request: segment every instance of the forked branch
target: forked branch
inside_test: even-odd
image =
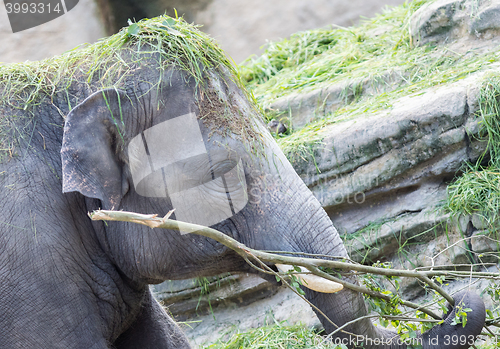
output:
[[[331,260],[286,256],[252,249],[230,237],[214,229],[199,225],[168,219],[173,211],[169,212],[166,216],[161,218],[153,214],[140,214],[131,212],[99,210],[89,214],[92,220],[125,221],[145,225],[151,228],[160,228],[181,231],[185,233],[192,233],[213,239],[236,252],[246,260],[251,259],[260,263],[265,263],[269,265],[284,264],[304,267],[313,274],[340,284],[349,289],[374,297],[380,298],[390,302],[391,296],[374,291],[362,286],[356,285],[326,273],[320,267],[349,272],[367,273],[388,276],[417,278],[428,285],[447,300],[450,304],[454,305],[453,298],[429,278],[436,276],[445,276],[450,275],[450,271],[426,271],[390,269],[368,266],[336,260]],[[431,311],[417,304],[400,299],[401,304],[425,313],[437,320],[442,318]],[[476,276],[473,271],[467,276]],[[483,277],[480,272],[476,277]],[[288,252],[284,251],[280,253],[286,254]],[[499,273],[495,277],[500,278]]]

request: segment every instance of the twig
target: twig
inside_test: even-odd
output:
[[[432,281],[429,277],[450,275],[449,271],[424,271],[393,269],[387,269],[337,261],[319,259],[285,256],[252,249],[224,234],[214,229],[199,225],[182,222],[169,219],[171,212],[162,218],[150,214],[148,215],[122,211],[112,211],[98,210],[89,215],[92,220],[100,220],[123,221],[142,224],[152,228],[161,228],[175,230],[181,230],[186,233],[193,233],[213,239],[234,251],[248,261],[248,255],[260,262],[295,265],[304,267],[316,275],[341,284],[346,288],[391,302],[391,297],[364,287],[347,282],[324,272],[319,269],[321,267],[351,271],[389,276],[417,278],[426,283],[437,292],[447,299],[450,304],[454,304],[453,298]],[[421,311],[436,319],[441,320],[439,316],[417,304],[400,299],[401,304]],[[468,277],[479,275],[491,277],[500,277],[500,273],[486,273],[466,272]],[[288,254],[284,250],[282,254]],[[454,274],[462,274],[455,271]]]
[[[453,298],[440,287],[436,284],[429,278],[425,275],[421,275],[419,278],[422,282],[426,283],[433,289],[444,297],[452,307],[456,304]]]
[[[365,315],[367,316],[363,316],[350,321],[339,327],[326,336],[323,341],[324,342],[328,340],[335,334],[340,331],[341,331],[346,327],[361,320],[365,319],[376,318],[381,316],[379,315]]]
[[[438,323],[442,322],[442,320],[432,319],[425,319],[410,317],[402,316],[398,316],[382,315],[381,317],[385,319],[396,321],[416,322],[427,323]]]
[[[345,287],[357,292],[358,292],[374,297],[380,298],[388,302],[392,302],[392,297],[388,295],[368,289],[368,288],[350,283],[326,273],[316,268],[309,268],[306,266],[308,269],[316,275],[341,284]],[[441,317],[430,310],[425,308],[418,304],[401,299],[399,299],[399,303],[409,307],[423,312],[437,320],[442,320]]]
[[[262,266],[269,270],[269,272],[275,275],[280,277],[283,283],[297,295],[306,302],[320,314],[329,322],[336,327],[339,328],[339,326],[332,321],[323,311],[313,304],[288,283],[281,275],[277,273],[264,263],[258,259],[256,259]],[[355,334],[345,331],[341,331],[352,336],[355,336]]]
[[[301,252],[278,251],[276,251],[262,250],[262,252],[270,253],[275,254],[283,254],[296,255],[312,257],[320,257],[334,259],[347,261],[353,263],[358,264],[360,264],[356,262],[347,257],[338,256],[334,256],[321,254],[316,254]]]

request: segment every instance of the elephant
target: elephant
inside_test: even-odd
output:
[[[92,221],[87,214],[99,208],[165,215],[173,209],[172,218],[211,227],[254,249],[349,257],[340,237],[322,207],[297,174],[266,128],[259,109],[240,83],[234,68],[218,49],[211,49],[212,41],[180,19],[162,17],[133,24],[107,40],[120,43],[113,59],[101,64],[97,61],[67,64],[55,73],[48,68],[37,73],[37,79],[52,82],[64,72],[68,77],[47,88],[34,91],[31,85],[11,93],[13,81],[31,66],[0,67],[1,123],[2,146],[9,145],[9,152],[4,151],[0,165],[2,208],[0,215],[0,311],[0,348],[74,348],[97,349],[167,348],[178,349],[190,347],[185,335],[152,296],[148,286],[169,279],[182,279],[231,272],[256,272],[234,251],[208,238],[183,231],[155,229],[133,223]],[[480,333],[485,321],[484,302],[474,292],[466,292],[455,296],[456,303],[472,309],[465,327],[451,325],[455,312],[451,308],[443,323],[420,335],[426,348],[465,348]],[[307,299],[329,317],[318,315],[327,333],[368,313],[362,295],[347,288],[337,293],[320,293],[303,287]],[[394,333],[377,327],[366,318],[348,325],[334,337],[349,347],[360,347],[362,337],[366,348],[406,348]],[[468,339],[447,345],[443,341],[450,335]],[[79,56],[82,61],[99,58],[86,53]],[[112,69],[116,69],[113,83],[106,82]],[[357,283],[355,276],[344,276],[345,281]]]

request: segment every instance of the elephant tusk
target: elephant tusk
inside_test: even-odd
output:
[[[323,278],[316,275],[308,274],[303,275],[301,274],[296,274],[297,278],[302,282],[303,286],[308,288],[317,292],[326,293],[334,293],[339,291],[343,289],[343,285]],[[276,264],[276,266],[280,272],[286,273],[287,272],[294,269],[293,265]],[[301,272],[310,272],[305,268],[300,266]]]

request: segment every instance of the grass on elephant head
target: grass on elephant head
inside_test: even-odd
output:
[[[202,68],[227,69],[236,76],[236,70],[231,62],[213,39],[198,30],[197,26],[187,23],[181,18],[172,18],[165,15],[151,19],[146,19],[136,23],[131,23],[116,34],[90,45],[83,45],[58,56],[39,61],[0,65],[0,105],[7,105],[25,110],[39,102],[41,98],[54,96],[59,92],[63,92],[75,82],[76,75],[82,75],[84,79],[77,83],[87,83],[91,89],[100,89],[110,87],[121,87],[126,77],[134,73],[137,67],[133,64],[145,59],[149,60],[152,55],[158,59],[158,66],[162,68],[176,67],[194,78],[201,85],[204,80]]]
[[[342,86],[344,97],[338,110],[326,115],[320,115],[317,120],[300,129],[278,137],[277,141],[292,162],[299,160],[312,161],[314,156],[314,149],[320,147],[325,126],[349,118],[360,117],[389,109],[397,98],[415,93],[430,87],[459,80],[497,61],[499,53],[477,54],[473,51],[463,54],[455,53],[444,45],[437,46],[430,44],[417,47],[413,44],[410,32],[410,18],[420,7],[436,0],[417,0],[407,2],[400,6],[388,8],[374,18],[363,20],[360,25],[347,28],[337,26],[297,33],[282,41],[269,43],[264,53],[260,56],[250,58],[240,66],[241,75],[263,109],[267,110],[269,119],[276,117],[276,111],[272,110],[273,103],[282,97],[291,96],[334,85]],[[289,117],[285,114],[281,117]]]
[[[166,78],[164,72],[172,67],[185,72],[186,78],[193,78],[202,91],[207,87],[204,70],[214,71],[224,79],[230,79],[243,89],[252,103],[253,99],[240,82],[238,72],[232,62],[219,47],[212,38],[200,31],[196,25],[186,23],[182,18],[172,18],[167,15],[143,20],[136,23],[129,22],[129,26],[122,29],[116,34],[92,44],[83,45],[58,56],[39,61],[9,64],[0,64],[0,107],[3,119],[20,115],[36,115],[36,108],[45,103],[55,107],[63,117],[79,102],[82,96],[71,95],[70,88],[80,88],[92,93],[105,88],[125,88],[129,78],[134,79],[134,75],[142,67],[159,70],[157,76],[142,77],[142,84],[153,90],[159,87],[162,80]],[[0,124],[0,158],[13,148],[12,129],[8,127],[9,121],[2,120]],[[56,99],[66,100],[65,107],[61,108],[52,102]],[[212,98],[206,93],[205,100]]]
[[[202,347],[202,349],[296,349],[344,349],[345,347],[334,345],[325,340],[316,330],[308,328],[301,324],[290,326],[280,323],[274,324],[276,325],[257,328],[242,333],[238,332],[231,332],[224,336],[225,339],[219,339],[216,343]]]

